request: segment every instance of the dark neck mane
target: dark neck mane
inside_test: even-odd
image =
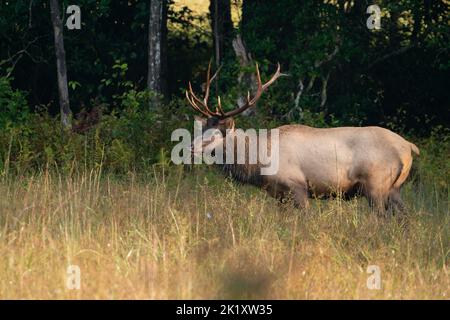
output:
[[[231,176],[235,180],[243,183],[247,183],[259,186],[263,184],[263,176],[260,175],[260,164],[249,164],[248,149],[249,151],[248,143],[248,139],[246,139],[246,144],[245,149],[246,151],[245,164],[237,164],[237,142],[235,138],[234,149],[234,156],[235,164],[224,164],[220,165],[221,169],[227,176]],[[224,143],[224,160],[226,159],[226,155],[225,140]]]

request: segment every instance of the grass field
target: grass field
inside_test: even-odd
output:
[[[208,12],[209,5],[209,1],[201,0],[176,0],[174,1],[175,7],[181,7],[186,6],[198,14],[204,14]]]
[[[200,15],[204,15],[209,13],[209,9],[210,1],[208,0],[174,0],[174,6],[177,10],[185,6],[192,10],[194,14]],[[232,19],[235,25],[239,24],[240,19],[241,9],[241,1],[233,1],[231,8]]]
[[[156,166],[152,172],[122,176],[103,174],[98,170],[59,175],[55,169],[21,177],[5,175],[0,180],[0,298],[64,299],[68,298],[121,299],[263,298],[284,299],[390,299],[427,298],[448,299],[450,294],[449,261],[450,241],[449,186],[426,185],[419,179],[408,182],[403,191],[404,198],[410,209],[406,217],[381,218],[370,212],[364,199],[345,202],[340,200],[314,201],[310,212],[301,214],[288,204],[280,205],[257,189],[232,183],[213,170],[201,169],[189,170],[173,166],[168,173]],[[81,289],[72,291],[66,287],[68,265],[80,266]],[[366,284],[369,276],[366,269],[370,264],[379,266],[381,273],[381,290],[369,290]]]

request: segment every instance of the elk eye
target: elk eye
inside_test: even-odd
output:
[[[217,118],[208,118],[207,121],[207,127],[214,127],[218,125],[219,121]]]

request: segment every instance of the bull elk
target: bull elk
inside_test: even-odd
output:
[[[295,124],[278,127],[279,137],[278,141],[279,159],[278,172],[273,175],[261,175],[261,165],[239,164],[224,164],[223,168],[239,181],[256,185],[262,188],[275,198],[282,199],[292,193],[295,206],[308,208],[308,197],[325,197],[340,194],[347,198],[359,195],[365,196],[374,209],[383,211],[389,209],[404,211],[404,206],[400,196],[400,188],[408,176],[412,165],[412,153],[419,154],[417,146],[388,129],[374,126],[362,127],[312,128],[308,126]],[[194,93],[190,83],[185,96],[194,110],[201,114],[203,130],[216,129],[223,134],[213,136],[208,140],[202,140],[202,150],[208,150],[220,144],[225,144],[227,139],[237,138],[241,131],[235,130],[233,118],[256,104],[262,93],[282,75],[279,63],[276,71],[267,83],[262,84],[260,73],[256,64],[257,91],[252,98],[249,93],[245,104],[231,111],[225,112],[218,97],[216,108],[212,109],[208,105],[211,81],[218,75],[210,76],[211,64],[207,73],[205,96],[202,100]]]

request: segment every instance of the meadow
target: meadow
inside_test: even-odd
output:
[[[0,20],[0,299],[450,299],[449,259],[450,247],[450,101],[448,92],[450,42],[449,1],[382,1],[373,14],[367,13],[369,2],[324,0],[232,1],[185,0],[165,1],[77,1],[82,14],[67,14],[66,1],[2,1]],[[401,194],[407,207],[405,215],[381,216],[371,211],[365,198],[312,200],[310,209],[300,212],[288,201],[281,204],[255,187],[239,184],[223,176],[217,168],[202,166],[177,166],[171,163],[172,133],[179,128],[193,129],[194,112],[184,93],[190,86],[205,104],[230,112],[246,101],[248,89],[257,107],[245,116],[236,116],[236,128],[270,129],[287,124],[301,124],[319,128],[375,125],[389,128],[421,148]],[[254,75],[261,75],[263,82],[269,81],[278,62],[284,75],[261,95]],[[213,61],[213,71],[221,71],[210,91],[206,89],[208,61]],[[368,286],[375,275],[382,281],[380,289]],[[80,29],[68,28],[74,21],[80,19]],[[226,120],[214,115],[210,121]]]
[[[450,294],[449,259],[450,243],[449,189],[447,176],[431,175],[433,169],[427,165],[428,156],[424,151],[402,193],[409,210],[406,216],[381,217],[370,211],[365,199],[341,200],[313,200],[311,210],[301,213],[289,203],[281,205],[256,188],[235,184],[213,168],[155,165],[143,172],[130,172],[120,175],[108,173],[100,166],[94,169],[73,168],[70,172],[58,172],[58,168],[49,168],[21,175],[4,173],[0,179],[0,299],[7,299],[245,299],[448,299]],[[372,290],[367,287],[368,265],[377,265],[381,272],[381,290]],[[81,288],[73,290],[67,287],[67,268],[71,265],[79,266],[81,274]]]

